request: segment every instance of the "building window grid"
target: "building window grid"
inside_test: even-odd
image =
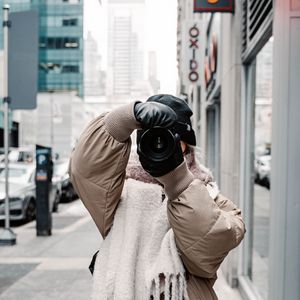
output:
[[[39,72],[39,91],[58,90],[76,90],[81,97],[83,94],[83,67],[83,30],[82,26],[83,6],[82,1],[74,0],[65,1],[59,0],[54,0],[50,2],[45,0],[40,1],[34,0],[28,0],[28,4],[20,0],[11,0],[7,3],[11,4],[11,12],[22,11],[32,9],[38,10],[40,17],[40,36],[41,48],[39,48],[39,61],[49,63],[54,62],[55,66],[44,69],[40,67]],[[0,38],[3,37],[2,26],[0,29]],[[0,48],[3,48],[3,43],[1,38],[0,43]],[[70,40],[56,40],[58,38],[65,38]],[[61,36],[56,36],[59,32],[64,34]],[[53,37],[55,40],[46,40]]]

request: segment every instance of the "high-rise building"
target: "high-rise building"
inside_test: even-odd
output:
[[[3,15],[2,8],[4,4],[9,4],[10,6],[10,12],[13,12],[26,11],[31,9],[31,2],[33,1],[27,0],[15,0],[17,1],[11,0],[0,0],[0,9],[1,7],[0,17],[1,25],[2,25],[2,21]],[[4,26],[0,26],[0,49],[3,49],[3,27]]]
[[[10,5],[10,12],[24,11],[29,10],[37,10],[39,14],[39,92],[70,91],[75,91],[81,98],[83,95],[83,0],[63,0],[59,1],[53,0],[0,0],[1,7],[5,3]],[[1,25],[0,30],[0,49],[3,48],[3,31]],[[0,14],[0,23],[2,19],[2,14]]]
[[[152,90],[152,94],[158,94],[160,89],[160,82],[157,78],[157,59],[156,52],[154,51],[150,51],[148,54],[148,79],[150,83]]]
[[[145,80],[144,67],[145,53],[144,49],[145,45],[144,20],[145,16],[145,0],[108,0],[108,57],[107,80],[107,92],[108,98],[117,101],[122,102],[134,95],[138,93],[143,94],[145,90]]]
[[[39,93],[37,97],[38,109],[31,111],[13,111],[12,133],[15,125],[16,129],[14,146],[33,144],[37,143],[52,147],[54,152],[63,155],[67,155],[71,149],[71,134],[73,125],[72,108],[74,101],[80,101],[84,94],[83,87],[83,0],[0,0],[1,7],[5,4],[10,4],[10,13],[22,11],[34,10],[38,12],[39,16],[39,56],[38,79],[38,87]],[[0,26],[0,53],[3,48],[3,33],[2,26]],[[0,147],[3,144],[2,137],[4,129],[0,128]],[[74,121],[80,123],[81,117]],[[2,14],[0,14],[0,23],[2,23]],[[1,67],[1,54],[0,56],[0,69]],[[0,126],[2,126],[1,117],[0,119]]]
[[[103,96],[105,93],[105,73],[102,69],[101,62],[102,62],[102,58],[98,50],[98,45],[96,41],[90,32],[88,32],[87,36],[84,41],[84,93],[85,97],[96,96]]]

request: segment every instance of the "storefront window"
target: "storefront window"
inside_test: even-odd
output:
[[[252,264],[249,276],[252,281],[255,288],[263,300],[268,298],[269,259],[270,213],[270,207],[271,203],[270,198],[270,186],[272,143],[271,139],[272,109],[272,78],[273,38],[271,38],[258,54],[256,58],[255,103],[254,140],[254,165],[255,179],[253,183],[253,218],[252,241]]]
[[[219,98],[217,98],[215,102],[212,106],[207,109],[207,151],[206,149],[207,157],[207,165],[212,172],[214,177],[215,181],[219,183],[220,181],[220,170],[219,166],[220,162],[219,163],[220,157],[220,107]]]

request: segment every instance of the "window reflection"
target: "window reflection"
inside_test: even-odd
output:
[[[41,37],[40,39],[39,46],[40,48],[55,49],[78,49],[79,47],[79,38],[63,37],[50,37],[44,38],[46,37]]]
[[[68,64],[67,62],[63,64],[62,64],[58,62],[41,62],[39,65],[39,67],[40,71],[48,74],[55,73],[55,74],[64,73],[79,73],[79,66],[76,64]]]
[[[269,240],[270,202],[270,184],[272,143],[271,138],[272,104],[272,47],[273,40],[272,37],[258,54],[256,58],[256,70],[255,117],[254,140],[254,163],[255,179],[253,185],[253,237],[252,260],[252,267],[249,275],[253,282],[256,289],[263,299],[268,299],[268,272]]]
[[[65,26],[77,26],[78,22],[79,21],[75,18],[71,18],[69,19],[63,19],[62,21],[62,25]]]

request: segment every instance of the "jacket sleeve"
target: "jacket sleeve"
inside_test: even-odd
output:
[[[190,273],[196,276],[207,278],[214,278],[217,270],[229,251],[237,246],[243,238],[245,229],[240,210],[229,200],[220,194],[215,201],[212,199],[205,185],[199,179],[193,179],[187,170],[181,170],[181,177],[185,179],[178,179],[176,171],[166,180],[164,177],[164,182],[167,196],[169,189],[168,214],[169,221],[174,232],[177,247],[180,253],[185,266]],[[178,189],[178,182],[183,182],[188,176],[190,178],[185,184]],[[183,165],[179,167],[183,169]]]
[[[72,184],[92,217],[103,237],[107,235],[113,222],[115,211],[119,202],[123,187],[125,178],[125,171],[130,152],[131,144],[130,134],[138,125],[133,114],[133,103],[130,104],[98,117],[92,121],[82,133],[71,155],[69,167],[69,172]]]

